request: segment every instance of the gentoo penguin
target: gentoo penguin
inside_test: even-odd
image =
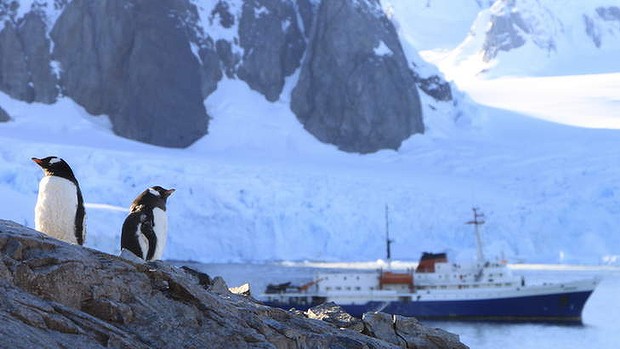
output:
[[[32,157],[33,161],[42,168],[44,175],[39,184],[38,198],[35,208],[35,229],[48,235],[66,242],[83,245],[85,240],[86,231],[85,222],[86,217],[83,199],[79,184],[70,166],[61,158],[54,156],[50,156],[42,159]]]
[[[176,189],[165,189],[159,186],[154,186],[147,189],[135,198],[130,207],[130,212],[123,225],[121,239],[121,251],[124,249],[128,250],[137,256],[147,261],[157,260],[161,258],[166,243],[167,233],[167,224],[166,203],[167,199]]]

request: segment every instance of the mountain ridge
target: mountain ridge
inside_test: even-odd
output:
[[[426,80],[412,78],[416,69],[403,55],[398,36],[376,0],[337,3],[305,0],[222,0],[208,4],[186,0],[162,1],[127,0],[17,1],[4,0],[2,4],[12,10],[6,12],[4,26],[0,32],[0,54],[2,58],[0,89],[14,98],[28,102],[54,103],[59,96],[68,96],[94,115],[109,115],[116,135],[152,144],[173,147],[186,147],[208,134],[210,116],[203,102],[217,87],[224,75],[244,81],[272,103],[281,98],[285,78],[300,70],[298,86],[294,91],[290,107],[307,130],[321,141],[333,144],[346,151],[362,153],[398,148],[405,139],[424,130],[416,82],[423,86],[442,86],[442,100],[451,100],[450,85],[438,74]],[[308,34],[344,10],[347,18],[359,18],[357,22],[339,21],[340,29],[320,36]],[[393,54],[378,54],[372,49],[387,41]],[[327,44],[338,39],[339,33],[355,33],[336,46]],[[309,74],[309,65],[322,60],[327,63],[313,68],[322,74]],[[341,78],[323,82],[324,78],[343,74]],[[329,60],[330,55],[343,63],[334,65]],[[325,48],[307,51],[308,46]]]

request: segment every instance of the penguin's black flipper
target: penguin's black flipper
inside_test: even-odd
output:
[[[143,259],[146,259],[146,251],[143,252],[139,242],[139,238],[138,234],[141,234],[141,231],[138,231],[138,227],[141,225],[140,219],[142,214],[139,212],[131,212],[126,218],[124,222],[122,227],[121,242],[121,249],[126,249],[130,251],[137,256]]]
[[[83,197],[79,185],[75,184],[77,185],[77,194],[78,204],[75,217],[75,234],[76,240],[79,245],[83,245],[85,241],[85,215],[86,215],[84,206]],[[76,182],[77,184],[77,179]]]
[[[147,210],[141,214],[141,231],[143,235],[147,238],[148,242],[148,251],[146,251],[146,256],[145,260],[148,261],[152,260],[154,255],[157,244],[157,239],[156,235],[154,231],[154,216],[151,210]]]

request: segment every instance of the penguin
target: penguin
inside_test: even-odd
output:
[[[83,245],[86,237],[86,215],[82,193],[78,182],[70,166],[61,158],[54,156],[49,156],[41,159],[35,157],[31,158],[43,171],[44,175],[39,184],[38,196],[35,208],[35,229],[57,239],[74,244]]]
[[[167,199],[176,189],[165,189],[160,186],[154,186],[147,189],[135,198],[130,207],[130,212],[123,224],[121,238],[121,254],[124,249],[129,251],[146,261],[160,260],[166,243],[167,233],[167,220],[166,205]]]

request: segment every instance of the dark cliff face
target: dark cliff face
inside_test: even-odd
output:
[[[0,33],[0,85],[5,92],[14,98],[30,102],[34,100],[34,92],[31,86],[23,47],[18,37],[18,33],[13,22],[6,21],[4,28]]]
[[[125,137],[153,144],[172,147],[186,147],[207,133],[208,118],[202,99],[199,62],[192,52],[183,24],[173,10],[178,1],[152,0],[74,0],[65,9],[50,34],[55,43],[53,55],[63,68],[62,81],[64,93],[86,108],[91,114],[109,114],[115,133]]]
[[[236,75],[242,80],[246,81],[251,88],[260,92],[270,101],[278,100],[284,84],[284,78],[290,75],[298,68],[305,49],[305,41],[299,28],[296,10],[292,1],[270,0],[246,0],[243,5],[239,26],[239,37],[240,45],[244,50],[243,58]]]
[[[596,15],[595,14],[594,18],[588,15],[584,14],[583,17],[584,22],[585,30],[588,35],[592,40],[594,44],[597,48],[601,48],[603,41],[603,36],[600,28],[595,24],[599,21],[603,20],[601,21],[615,23],[620,26],[620,7],[616,6],[611,6],[609,7],[597,7],[595,11]]]
[[[297,85],[292,93],[291,108],[307,130],[321,141],[334,144],[345,151],[366,153],[388,148],[397,149],[403,140],[415,133],[420,133],[424,131],[419,97],[413,73],[409,68],[393,25],[381,11],[377,0],[355,2],[345,1],[323,1],[319,6],[314,23],[310,32],[308,48]]]
[[[10,117],[6,111],[0,106],[0,122],[5,122],[10,120]]]
[[[58,93],[56,76],[52,71],[50,64],[50,41],[46,37],[46,24],[44,20],[44,14],[40,10],[34,9],[21,18],[15,18],[15,12],[9,9],[16,9],[16,5],[10,6],[3,2],[0,6],[5,11],[0,11],[0,20],[4,21],[4,27],[0,33],[0,89],[14,98],[30,102],[36,102],[51,103],[55,102]]]
[[[0,36],[0,89],[14,98],[30,102],[54,103],[61,94],[71,98],[93,115],[109,114],[115,134],[139,141],[169,147],[185,147],[207,134],[209,117],[203,102],[217,87],[222,78],[241,79],[271,102],[281,99],[285,79],[299,70],[299,78],[292,94],[290,107],[304,127],[320,141],[334,144],[344,151],[366,153],[384,149],[396,149],[410,135],[424,131],[417,87],[437,100],[451,100],[450,86],[437,76],[422,77],[410,69],[393,26],[382,11],[378,0],[345,1],[283,0],[220,0],[206,3],[192,0],[40,0],[21,18],[17,18],[17,1],[0,0],[0,20],[4,21]],[[235,31],[233,39],[218,37],[219,30]]]
[[[491,26],[486,35],[486,40],[483,48],[484,54],[484,61],[489,61],[497,56],[500,51],[509,51],[513,49],[518,48],[524,45],[526,41],[521,33],[530,33],[529,28],[524,21],[519,12],[513,10],[515,5],[513,1],[507,1],[502,12],[497,13],[491,17]]]

